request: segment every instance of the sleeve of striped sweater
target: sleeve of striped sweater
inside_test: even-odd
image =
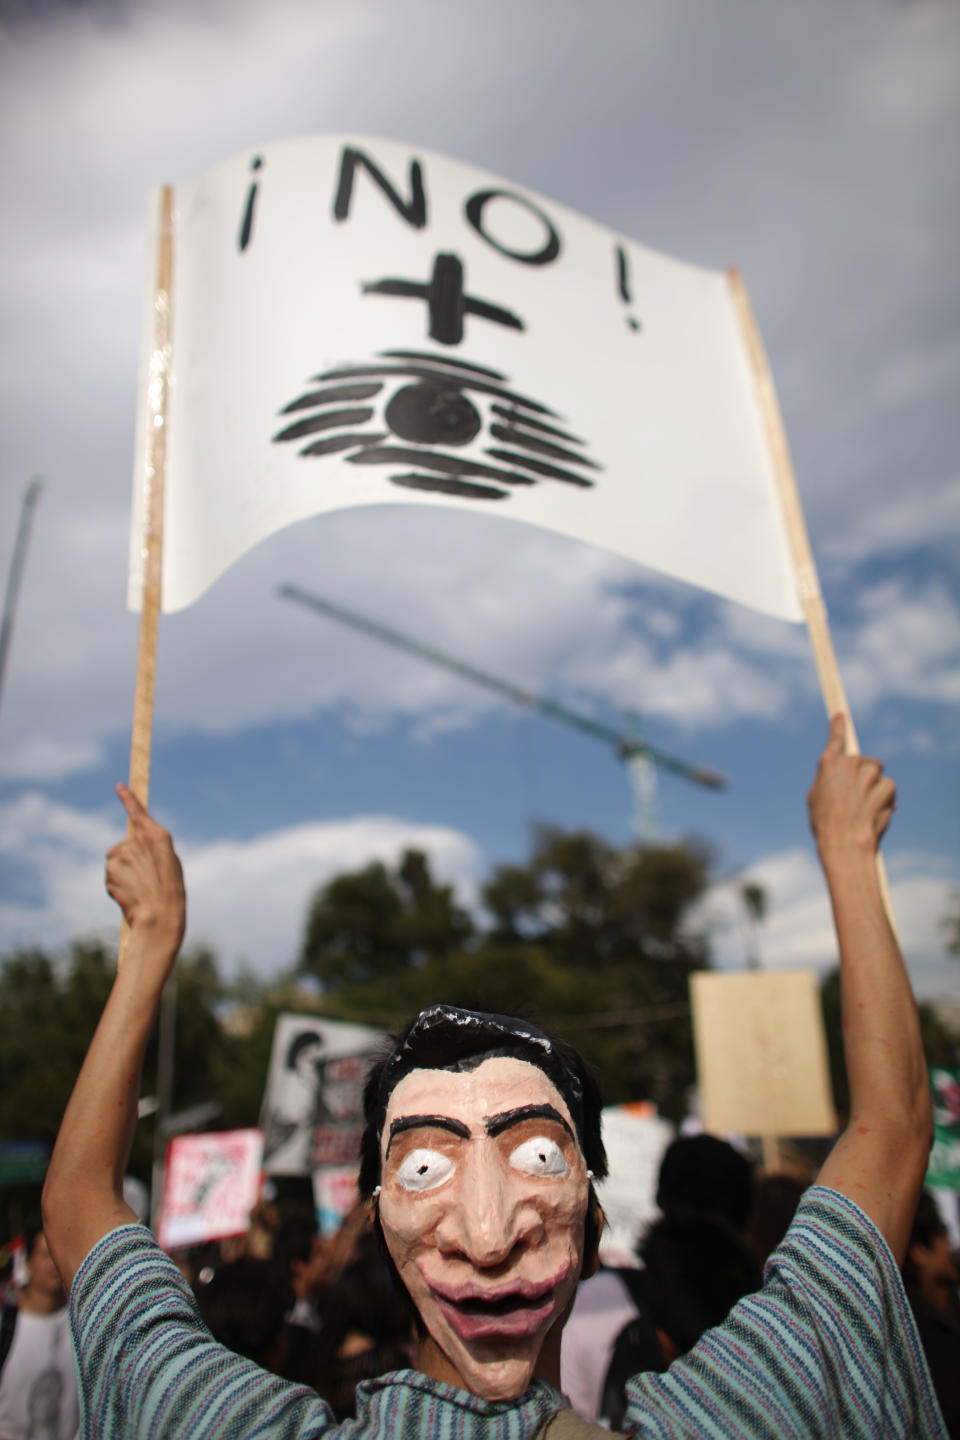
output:
[[[142,1225],[125,1225],[105,1236],[86,1257],[74,1280],[69,1302],[80,1386],[83,1433],[87,1440],[178,1439],[269,1437],[273,1440],[312,1440],[337,1433],[333,1414],[312,1390],[279,1379],[216,1343],[202,1322],[192,1294],[175,1265]]]
[[[768,1261],[763,1290],[739,1302],[723,1325],[707,1333],[693,1350],[664,1374],[643,1374],[628,1382],[626,1427],[645,1440],[768,1440],[826,1440],[842,1436],[846,1440],[948,1440],[898,1269],[884,1239],[860,1208],[836,1191],[814,1186],[804,1196],[785,1239]]]

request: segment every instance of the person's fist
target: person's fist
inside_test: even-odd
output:
[[[185,894],[181,865],[168,832],[155,822],[126,784],[118,784],[116,790],[129,818],[128,835],[108,852],[106,860],[106,888],[121,909],[132,932],[149,932],[174,952],[179,948],[185,928]]]
[[[833,717],[827,742],[820,759],[816,776],[807,798],[811,827],[822,855],[867,850],[874,853],[888,825],[895,805],[896,789],[894,782],[884,775],[882,762],[869,757],[845,754],[846,719],[842,713]]]

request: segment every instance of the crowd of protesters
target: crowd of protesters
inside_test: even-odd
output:
[[[656,1197],[660,1214],[643,1233],[632,1265],[604,1266],[581,1285],[564,1337],[562,1384],[580,1412],[617,1431],[624,1422],[626,1381],[640,1371],[664,1371],[711,1327],[720,1324],[740,1298],[760,1288],[764,1263],[785,1234],[806,1184],[793,1173],[755,1173],[743,1151],[716,1137],[699,1135],[675,1140],[664,1153]],[[201,1316],[216,1341],[274,1374],[310,1387],[325,1399],[339,1421],[353,1417],[358,1383],[417,1362],[415,1314],[395,1282],[371,1226],[370,1210],[358,1204],[333,1235],[318,1234],[312,1210],[303,1204],[260,1202],[245,1235],[172,1253],[194,1292]],[[76,1379],[64,1288],[48,1251],[38,1214],[30,1218],[0,1271],[0,1440],[76,1440],[80,1433]],[[944,1219],[931,1193],[922,1193],[901,1271],[949,1434],[960,1438],[960,1270]]]

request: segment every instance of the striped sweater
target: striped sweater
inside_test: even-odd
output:
[[[895,1263],[883,1239],[860,1209],[837,1192],[815,1187],[806,1193],[786,1239],[769,1261],[763,1291],[738,1303],[728,1319],[664,1375],[640,1375],[628,1384],[628,1424],[636,1435],[654,1440],[813,1437],[944,1440],[946,1436]],[[536,1381],[518,1401],[490,1402],[406,1369],[359,1386],[356,1419],[339,1424],[315,1393],[278,1379],[216,1344],[204,1328],[188,1286],[144,1228],[124,1225],[99,1241],[78,1271],[71,1294],[71,1313],[80,1379],[85,1436],[90,1440],[314,1440],[415,1440],[531,1440],[566,1402],[552,1387]]]

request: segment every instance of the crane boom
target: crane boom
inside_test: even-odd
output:
[[[706,767],[691,765],[610,726],[572,710],[556,701],[538,695],[448,655],[381,622],[362,615],[291,584],[278,586],[279,597],[294,601],[330,618],[449,670],[474,683],[497,692],[518,704],[551,716],[611,745],[623,759],[644,756],[661,768],[703,786],[717,790],[726,788],[728,782],[724,776]]]
[[[0,693],[2,693],[3,683],[9,651],[23,570],[25,563],[34,510],[44,483],[38,475],[30,480],[23,498],[19,523],[7,583],[0,627]]]

